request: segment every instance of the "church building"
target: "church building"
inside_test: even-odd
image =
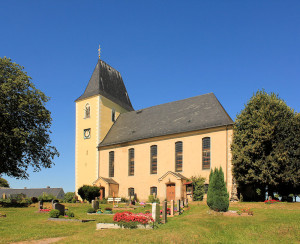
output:
[[[228,191],[230,194],[232,186],[231,159],[230,145],[232,140],[233,122],[221,104],[213,93],[202,95],[138,110],[134,110],[120,73],[99,58],[89,82],[84,92],[76,101],[75,177],[75,193],[83,185],[95,185],[100,187],[101,198],[114,196],[128,198],[136,194],[137,198],[141,201],[147,200],[150,194],[155,194],[161,200],[173,200],[191,198],[191,189],[189,185],[189,178],[193,176],[205,176],[207,185],[211,168],[222,167]]]

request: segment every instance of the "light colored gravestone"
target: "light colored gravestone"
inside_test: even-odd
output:
[[[178,198],[177,203],[177,211],[179,215],[181,211],[181,202]]]
[[[162,223],[166,223],[167,221],[167,201],[165,201],[163,202],[162,211]]]
[[[51,201],[52,207],[53,210],[54,208],[54,204],[59,203],[59,201],[57,200],[53,200]]]
[[[170,214],[172,216],[174,216],[174,200],[171,200]]]
[[[160,208],[159,204],[155,203],[153,203],[152,206],[152,217],[154,221],[155,222],[159,222],[160,214]]]
[[[39,209],[43,209],[43,201],[39,201],[38,204]]]
[[[6,194],[4,192],[2,196],[3,199],[7,199]]]
[[[60,215],[64,215],[65,213],[65,206],[61,204],[57,203],[54,203],[54,209],[58,210],[60,213]]]
[[[185,206],[188,207],[188,199],[186,197],[185,202]]]
[[[93,200],[92,201],[92,207],[94,210],[98,210],[99,208],[99,201]]]

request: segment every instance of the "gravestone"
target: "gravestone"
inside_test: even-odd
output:
[[[179,198],[177,201],[177,211],[179,215],[181,211],[181,202]]]
[[[54,209],[58,210],[60,213],[60,215],[64,215],[65,213],[65,206],[61,204],[57,203],[54,203]]]
[[[94,210],[98,210],[99,208],[99,201],[93,200],[92,201],[92,207]]]
[[[167,201],[165,201],[163,202],[162,211],[162,223],[166,223],[167,221]]]
[[[171,200],[170,214],[172,216],[174,216],[174,200]]]
[[[57,200],[53,200],[51,201],[52,207],[53,210],[54,208],[54,204],[59,203],[59,201]]]
[[[6,194],[4,192],[2,196],[3,199],[7,199]]]
[[[38,204],[39,209],[43,209],[43,201],[39,201]]]
[[[152,206],[152,217],[154,221],[155,222],[159,222],[160,214],[160,207],[158,203],[153,203]]]
[[[185,202],[185,206],[188,207],[188,199],[186,197]]]

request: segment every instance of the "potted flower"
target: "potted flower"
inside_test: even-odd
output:
[[[106,209],[105,207],[105,212],[103,213],[108,214],[112,214],[112,208],[107,207]]]

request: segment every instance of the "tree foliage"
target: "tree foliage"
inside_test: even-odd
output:
[[[0,178],[0,187],[5,187],[9,188],[10,187],[8,181],[2,178]]]
[[[232,151],[233,174],[239,186],[239,190],[243,193],[244,199],[250,200],[254,200],[250,193],[249,188],[258,197],[256,193],[260,193],[268,189],[270,195],[275,191],[280,192],[283,194],[295,193],[297,188],[299,192],[300,172],[300,153],[299,149],[300,143],[300,115],[296,113],[281,99],[274,93],[268,94],[264,91],[258,91],[250,100],[245,107],[237,117],[234,125],[233,142],[231,147]]]
[[[42,168],[50,168],[53,163],[52,161],[54,157],[59,155],[55,147],[51,146],[50,133],[51,120],[50,111],[45,108],[45,104],[49,99],[45,94],[36,88],[22,66],[11,62],[7,57],[0,58],[0,175],[5,174],[12,177],[21,178],[28,178],[27,170],[29,166],[33,167],[34,171],[38,171]]]
[[[94,197],[99,197],[100,195],[100,187],[94,186],[84,185],[78,189],[78,195],[84,200],[86,200],[90,202],[96,198]]]
[[[229,196],[224,179],[224,174],[221,167],[220,169],[214,168],[216,169],[212,172],[211,170],[210,178],[210,182],[208,187],[208,191],[209,193],[207,197],[207,203],[210,208],[215,211],[220,211],[225,212],[228,210],[229,204]]]
[[[192,181],[193,189],[193,201],[202,201],[205,193],[205,179],[204,177],[196,176],[192,176],[190,180]]]

